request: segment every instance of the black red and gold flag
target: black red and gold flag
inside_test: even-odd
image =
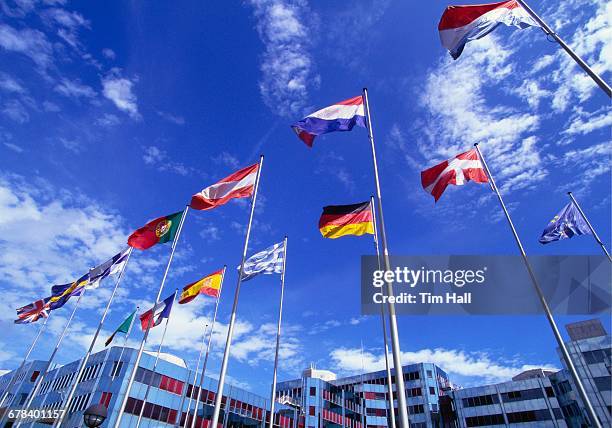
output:
[[[323,208],[323,212],[319,222],[319,228],[323,237],[333,239],[347,235],[353,235],[360,236],[366,234],[374,234],[373,218],[370,200],[366,202],[348,205],[343,205],[327,206]]]

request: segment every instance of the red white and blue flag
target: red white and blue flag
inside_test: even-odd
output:
[[[291,126],[301,140],[307,145],[311,147],[316,136],[335,131],[350,131],[355,125],[366,128],[366,122],[363,96],[358,96],[337,103],[317,111],[307,116]]]
[[[47,318],[49,315],[49,303],[48,305],[49,298],[45,298],[34,302],[23,307],[16,309],[18,319],[14,320],[14,323],[19,324],[23,324],[36,322],[41,318]]]
[[[175,297],[176,292],[170,296],[162,301],[158,303],[152,308],[144,313],[140,315],[141,327],[144,332],[148,328],[152,328],[160,324],[162,320],[169,317]]]
[[[423,188],[429,193],[433,195],[436,202],[449,184],[458,185],[463,185],[469,180],[481,183],[489,182],[487,176],[476,149],[471,150],[460,154],[433,167],[421,172],[421,179]]]
[[[467,42],[479,39],[487,35],[501,24],[518,27],[522,29],[531,26],[540,26],[516,0],[510,0],[496,3],[475,5],[456,5],[448,6],[442,16],[438,28],[442,44],[450,53],[453,58],[457,59],[461,54]]]

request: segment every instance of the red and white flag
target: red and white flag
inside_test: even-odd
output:
[[[449,184],[458,185],[463,185],[469,180],[481,183],[489,182],[487,176],[476,149],[462,153],[453,158],[443,162],[433,167],[421,172],[421,180],[423,188],[429,193],[433,195],[436,202]]]
[[[253,192],[259,165],[255,164],[238,171],[199,192],[192,197],[190,206],[197,210],[208,210],[226,204],[230,199],[250,197]]]

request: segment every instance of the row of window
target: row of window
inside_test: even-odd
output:
[[[152,386],[152,387],[161,389],[178,395],[182,395],[184,384],[184,382],[178,380],[152,371],[141,367],[138,367],[135,378],[137,382]]]
[[[511,402],[543,398],[544,394],[541,388],[535,388],[531,389],[512,391],[501,393],[502,400],[505,402]],[[554,397],[554,392],[552,387],[545,387],[547,397]]]
[[[492,415],[474,416],[465,418],[466,426],[469,427],[475,427],[493,425],[505,425],[505,421],[503,415],[504,414],[490,414]]]
[[[490,394],[486,395],[464,398],[462,399],[463,407],[474,407],[479,406],[490,405],[499,403],[498,394]]]
[[[587,364],[607,363],[609,364],[611,357],[612,348],[608,348],[604,349],[589,351],[583,351],[582,354]]]
[[[86,367],[82,374],[80,378],[79,383],[85,381],[96,378],[98,375],[103,363],[101,362],[97,364],[96,364]]]
[[[366,411],[366,415],[369,416],[386,417],[387,414],[386,409],[367,408]]]
[[[595,384],[599,391],[610,391],[612,388],[612,380],[611,376],[604,376],[602,377],[597,377],[593,378]]]
[[[517,412],[509,413],[507,415],[509,423],[519,423],[530,422],[552,420],[551,415],[548,409],[543,409],[541,410],[533,410]]]
[[[409,414],[420,414],[424,413],[424,406],[421,404],[417,404],[419,405],[414,405],[408,406],[408,410]]]
[[[165,423],[173,424],[176,422],[177,414],[177,410],[162,406],[149,402],[147,402],[144,407],[143,416],[145,418],[156,420]],[[126,404],[125,412],[134,415],[139,415],[143,406],[143,402],[144,401],[129,397]]]

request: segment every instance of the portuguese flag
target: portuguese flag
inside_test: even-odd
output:
[[[323,237],[334,239],[346,235],[353,235],[360,236],[364,234],[374,234],[373,217],[370,201],[361,203],[348,205],[327,206],[323,208],[323,212],[319,222],[319,228]]]
[[[128,239],[128,245],[136,249],[145,250],[159,243],[164,243],[173,241],[181,219],[183,211],[161,217],[151,221],[131,234]]]

